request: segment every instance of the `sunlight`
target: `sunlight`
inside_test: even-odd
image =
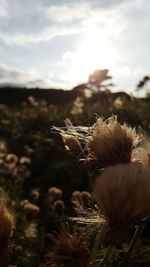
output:
[[[95,29],[91,29],[85,34],[79,45],[78,49],[74,55],[73,59],[71,63],[71,66],[69,66],[69,79],[74,80],[76,76],[76,81],[80,81],[84,79],[87,79],[90,73],[91,73],[96,69],[104,69],[102,68],[114,69],[116,66],[118,59],[118,57],[113,47],[111,42],[107,36],[103,31],[99,31]]]

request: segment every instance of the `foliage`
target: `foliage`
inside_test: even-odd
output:
[[[141,99],[137,99],[121,93],[117,95],[106,92],[95,93],[88,99],[84,94],[80,95],[80,101],[73,101],[62,106],[49,104],[44,100],[38,101],[31,99],[21,104],[14,106],[0,105],[0,186],[7,192],[9,205],[16,217],[16,223],[14,233],[11,239],[10,258],[10,264],[19,267],[32,267],[40,265],[51,244],[50,234],[54,231],[58,231],[58,217],[53,207],[53,202],[47,190],[54,186],[60,188],[63,192],[61,199],[64,203],[65,214],[72,217],[74,213],[72,206],[72,192],[77,190],[82,191],[90,191],[91,175],[88,173],[83,164],[77,165],[76,159],[68,152],[65,149],[62,139],[57,132],[53,133],[50,129],[54,125],[59,127],[64,125],[64,119],[69,118],[74,124],[79,125],[83,124],[88,126],[94,123],[96,115],[106,118],[113,114],[118,116],[119,121],[126,122],[140,130],[148,133],[150,125],[150,98]],[[149,266],[148,246],[145,243],[138,246],[131,259],[134,267],[139,266]],[[36,205],[40,208],[40,212],[36,214],[32,211],[27,210],[26,202]],[[118,261],[123,249],[116,253],[116,261]],[[111,260],[111,266],[117,266]],[[100,252],[105,255],[105,248]],[[96,261],[93,266],[98,266]],[[136,253],[141,256],[135,257]],[[149,242],[149,235],[147,242]],[[142,256],[143,262],[141,263]]]

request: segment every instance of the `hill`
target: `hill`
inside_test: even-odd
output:
[[[83,84],[73,88],[72,90],[52,89],[53,88],[47,89],[43,89],[39,88],[29,89],[16,87],[18,88],[8,87],[0,88],[0,104],[6,104],[10,106],[22,104],[22,103],[27,101],[30,96],[34,97],[37,101],[44,100],[45,100],[50,104],[57,105],[66,104],[71,102],[75,100],[77,96],[83,96],[84,94],[84,90],[87,86]],[[100,91],[99,93],[95,93],[88,101],[92,102],[90,103],[97,102],[100,96],[102,101],[104,101],[109,98],[111,97],[111,98],[115,99],[118,97],[122,97],[128,99],[126,100],[130,100],[130,96],[124,92],[113,93],[105,91]]]

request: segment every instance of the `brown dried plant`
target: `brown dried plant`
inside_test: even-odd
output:
[[[6,206],[6,202],[5,198],[1,198],[0,201],[0,266],[2,267],[6,267],[8,266],[8,262],[9,244],[10,238],[13,230],[14,224],[14,218],[10,212],[8,210]]]
[[[129,127],[125,124],[121,125],[117,120],[117,117],[113,116],[108,119],[109,120],[104,121],[100,118],[99,117],[96,123],[95,123],[93,132],[89,138],[89,141],[87,145],[88,153],[88,158],[94,159],[98,161],[100,167],[102,168],[110,165],[114,165],[118,163],[129,163],[132,159],[132,151],[133,149],[137,144],[139,140],[139,136],[137,134],[135,130]]]
[[[79,141],[75,136],[72,136],[68,134],[62,134],[62,136],[64,143],[66,147],[66,148],[70,150],[74,156],[79,157],[83,154],[83,150]]]
[[[50,189],[49,187],[48,194],[49,198],[51,202],[55,202],[57,200],[61,200],[62,196],[62,192],[63,194],[62,190],[56,187],[51,187]]]
[[[62,265],[66,267],[88,267],[89,265],[89,251],[84,241],[83,242],[84,232],[78,232],[76,228],[77,227],[73,227],[71,231],[66,225],[62,224],[60,233],[57,234],[57,236],[52,238],[52,239],[54,243],[50,253],[49,254],[47,260],[46,266],[54,266],[58,267]]]
[[[135,160],[141,163],[143,166],[148,167],[150,168],[150,141],[146,138],[142,144],[140,144],[142,145],[133,150],[133,156],[134,160]]]
[[[84,127],[80,126],[74,127],[68,119],[66,123],[66,128],[60,129],[56,128],[61,134],[66,147],[76,156],[81,160],[82,159],[88,162],[95,162],[99,169],[104,168],[110,165],[114,165],[120,163],[128,163],[133,160],[132,153],[134,148],[140,143],[141,139],[140,135],[136,132],[135,128],[131,128],[125,124],[120,124],[117,120],[117,116],[112,116],[105,121],[101,118],[98,118],[95,124],[90,127]]]
[[[36,217],[37,213],[38,215],[40,211],[40,208],[36,205],[32,203],[27,200],[27,201],[22,204],[22,208],[25,213],[26,216],[28,220],[31,220]]]
[[[57,200],[53,203],[52,208],[54,212],[55,212],[57,216],[63,216],[64,215],[65,205],[64,201],[62,200]]]
[[[99,205],[101,213],[104,215],[108,222],[110,233],[114,238],[114,242],[119,235],[121,236],[124,231],[131,226],[140,223],[144,219],[150,216],[150,168],[143,168],[140,163],[134,162],[135,163],[124,164],[120,164],[108,167],[103,172],[100,176],[96,178],[93,187],[93,192],[98,205]]]

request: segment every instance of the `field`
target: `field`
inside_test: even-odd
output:
[[[79,160],[77,151],[72,149],[66,149],[62,135],[65,139],[66,130],[70,133],[75,130],[72,125],[77,126],[81,125],[89,127],[95,123],[98,117],[104,121],[113,115],[118,117],[118,121],[121,125],[125,123],[130,127],[135,127],[137,134],[148,137],[150,124],[150,99],[148,96],[144,98],[139,98],[131,97],[125,93],[112,93],[108,91],[97,92],[88,97],[81,92],[69,92],[66,99],[63,93],[61,103],[59,103],[61,94],[59,98],[46,100],[32,95],[25,96],[23,100],[14,104],[11,103],[11,96],[7,103],[1,102],[0,107],[0,179],[1,195],[4,200],[5,197],[8,209],[14,218],[7,256],[1,253],[2,263],[1,267],[34,267],[59,266],[79,266],[83,267],[90,266],[96,267],[101,266],[130,266],[137,267],[142,266],[146,267],[150,266],[150,232],[148,220],[144,218],[145,220],[142,233],[132,253],[124,265],[120,265],[132,238],[136,224],[131,226],[126,233],[125,238],[121,239],[121,234],[116,238],[120,241],[111,241],[107,238],[97,244],[97,236],[100,231],[98,227],[100,222],[96,223],[95,212],[92,216],[91,210],[97,212],[95,201],[92,194],[93,180],[96,175],[97,166],[94,161],[89,168],[87,161]],[[65,243],[66,231],[72,231],[72,238],[77,239],[80,231],[86,233],[88,228],[87,241],[87,248],[77,240],[79,250],[71,251],[71,261],[65,263],[58,260],[58,249],[61,255],[64,245],[64,257],[70,247]],[[88,218],[95,220],[96,226],[88,224]],[[81,224],[81,218],[70,220],[84,214],[84,218]],[[0,236],[1,246],[3,246],[3,237]],[[62,242],[62,248],[57,241],[59,238]],[[76,202],[77,213],[75,210],[73,202]],[[66,142],[67,148],[70,148],[70,144]],[[75,264],[72,260],[78,258]],[[66,123],[68,128],[64,128],[66,119]],[[53,242],[57,248],[53,249]],[[103,225],[103,215],[101,219],[102,220],[101,225]],[[82,212],[77,212],[80,207]],[[58,234],[60,231],[62,227],[62,233]],[[134,190],[130,193],[134,195]],[[73,135],[75,139],[76,133]]]

